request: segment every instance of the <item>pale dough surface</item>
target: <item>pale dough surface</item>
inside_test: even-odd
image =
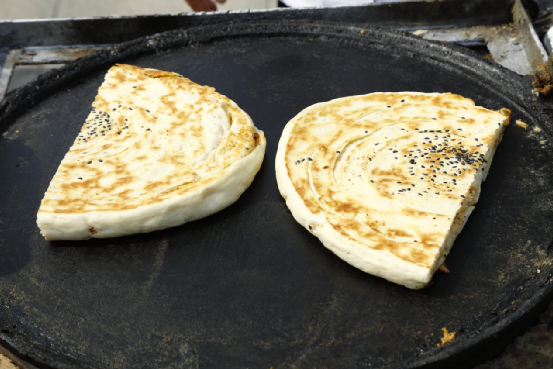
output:
[[[442,263],[478,200],[481,182],[485,179],[496,148],[509,121],[509,110],[494,111],[479,107],[471,100],[458,95],[406,92],[402,93],[380,93],[342,98],[314,105],[303,110],[286,125],[279,143],[276,159],[276,173],[279,190],[296,220],[319,239],[329,249],[348,263],[366,272],[413,289],[422,288],[430,281],[434,272]]]
[[[61,163],[42,201],[37,218],[37,222],[43,236],[50,240],[73,240],[112,237],[149,232],[175,226],[213,214],[234,203],[252,182],[262,163],[265,151],[266,141],[262,131],[257,130],[249,116],[231,100],[207,86],[201,86],[177,74],[127,65],[116,65],[109,70],[93,104],[93,108],[76,139]]]

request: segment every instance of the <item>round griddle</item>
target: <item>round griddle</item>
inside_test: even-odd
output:
[[[282,21],[210,26],[166,33],[130,42],[54,71],[11,94],[1,108],[0,169],[0,337],[10,349],[41,367],[72,368],[314,368],[441,368],[468,367],[493,355],[532,322],[551,296],[553,222],[551,148],[539,143],[541,137],[550,141],[550,123],[521,77],[466,51],[392,31],[315,23]],[[293,219],[278,191],[273,167],[277,145],[283,126],[304,107],[330,99],[377,91],[454,92],[473,99],[479,105],[494,109],[509,107],[515,118],[542,129],[541,134],[510,125],[498,149],[479,202],[446,261],[451,274],[437,272],[430,287],[416,292],[361,272],[337,258]],[[40,235],[35,222],[38,205],[60,162],[79,131],[108,68],[116,61],[177,72],[198,83],[212,86],[242,106],[269,140],[264,164],[250,187],[234,205],[208,218],[163,231],[115,239],[47,243]],[[442,326],[458,334],[455,341],[439,348]]]

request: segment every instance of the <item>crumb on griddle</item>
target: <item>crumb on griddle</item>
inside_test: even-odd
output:
[[[449,275],[450,271],[447,267],[445,262],[444,262],[440,265],[439,270],[442,272]]]
[[[524,129],[527,129],[528,125],[528,124],[524,122],[519,119],[520,120],[516,120],[516,125]]]
[[[449,332],[446,327],[443,327],[442,330],[444,335],[443,336],[441,339],[441,343],[438,343],[437,346],[438,347],[442,346],[455,340],[455,337],[456,333],[454,332]]]

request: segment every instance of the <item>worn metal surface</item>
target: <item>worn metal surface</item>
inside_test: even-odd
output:
[[[3,175],[0,184],[0,337],[10,348],[41,366],[50,365],[60,368],[299,367],[448,368],[469,367],[497,353],[536,317],[551,295],[553,223],[550,121],[530,92],[531,85],[515,74],[464,51],[393,32],[365,28],[282,21],[204,27],[149,37],[88,57],[49,74],[9,95],[0,109],[0,171]],[[542,129],[540,134],[510,125],[498,150],[479,203],[448,257],[449,275],[436,274],[433,285],[423,291],[411,291],[360,272],[335,257],[293,220],[276,188],[273,165],[277,142],[284,124],[305,106],[338,97],[372,91],[458,92],[489,108],[510,107],[514,116]],[[223,211],[205,219],[165,231],[117,239],[47,244],[39,235],[34,216],[47,185],[79,129],[108,67],[118,61],[179,72],[199,83],[211,85],[237,102],[267,134],[268,146],[264,165],[254,182],[238,202]],[[443,347],[437,348],[443,326],[458,333],[456,341]]]
[[[510,11],[512,0],[450,0],[446,1],[422,1],[406,3],[377,3],[361,6],[347,6],[328,8],[276,9],[265,11],[239,11],[192,14],[77,19],[65,19],[26,21],[0,21],[0,47],[21,48],[29,45],[40,46],[71,45],[76,44],[114,44],[168,30],[233,21],[264,20],[296,20],[305,19],[354,24],[369,24],[388,27],[399,27],[404,29],[458,27],[501,24],[511,22],[512,18]]]
[[[533,70],[534,70],[547,61],[547,55],[542,45],[532,24],[532,22],[527,13],[520,0],[515,0],[513,8],[513,24],[521,35],[522,38],[529,39],[534,39],[535,43],[524,43],[524,52],[529,63]]]
[[[9,51],[2,67],[0,77],[0,101],[3,99],[7,91],[14,69],[18,65],[47,64],[65,63],[94,53],[102,49],[103,48],[97,47],[75,48],[63,48],[32,50],[34,49],[17,49]]]
[[[546,52],[534,29],[532,24],[520,0],[516,0],[513,5],[513,21],[506,24],[500,25],[485,25],[438,30],[416,30],[415,34],[429,40],[462,43],[480,43],[488,48],[492,60],[509,69],[521,75],[532,75],[535,69],[544,63],[547,58]]]

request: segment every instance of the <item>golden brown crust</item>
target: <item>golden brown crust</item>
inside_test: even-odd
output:
[[[42,203],[40,212],[51,213],[80,213],[130,210],[145,205],[161,202],[174,195],[183,195],[205,187],[237,160],[251,153],[258,143],[263,134],[256,131],[248,117],[228,98],[215,92],[213,88],[196,84],[178,74],[122,64],[117,64],[109,70],[93,104],[93,109],[73,145],[62,162]],[[219,119],[208,127],[217,130],[219,122],[228,119],[231,130],[214,138],[203,119],[207,116],[213,116]],[[150,177],[147,181],[139,181],[145,174]]]
[[[325,220],[343,239],[362,245],[370,245],[371,250],[385,250],[403,260],[424,268],[431,268],[453,221],[461,228],[466,219],[443,216],[439,211],[425,211],[413,205],[421,198],[436,197],[434,202],[457,207],[461,203],[477,197],[478,188],[469,184],[486,163],[485,155],[507,123],[510,110],[503,109],[498,113],[475,105],[474,101],[455,94],[406,93],[377,93],[334,100],[308,109],[289,123],[292,127],[284,145],[284,167],[294,192],[298,194],[310,214],[324,214]],[[386,215],[387,209],[375,209],[371,203],[359,200],[363,194],[354,194],[343,187],[355,182],[375,194],[370,197],[403,204],[397,210],[389,209],[390,217]],[[413,219],[423,219],[433,227],[407,233],[402,226]],[[460,191],[456,183],[467,182],[466,190]],[[399,225],[386,223],[386,219],[395,219]],[[385,156],[385,164],[374,164]],[[389,138],[382,132],[390,132]]]

